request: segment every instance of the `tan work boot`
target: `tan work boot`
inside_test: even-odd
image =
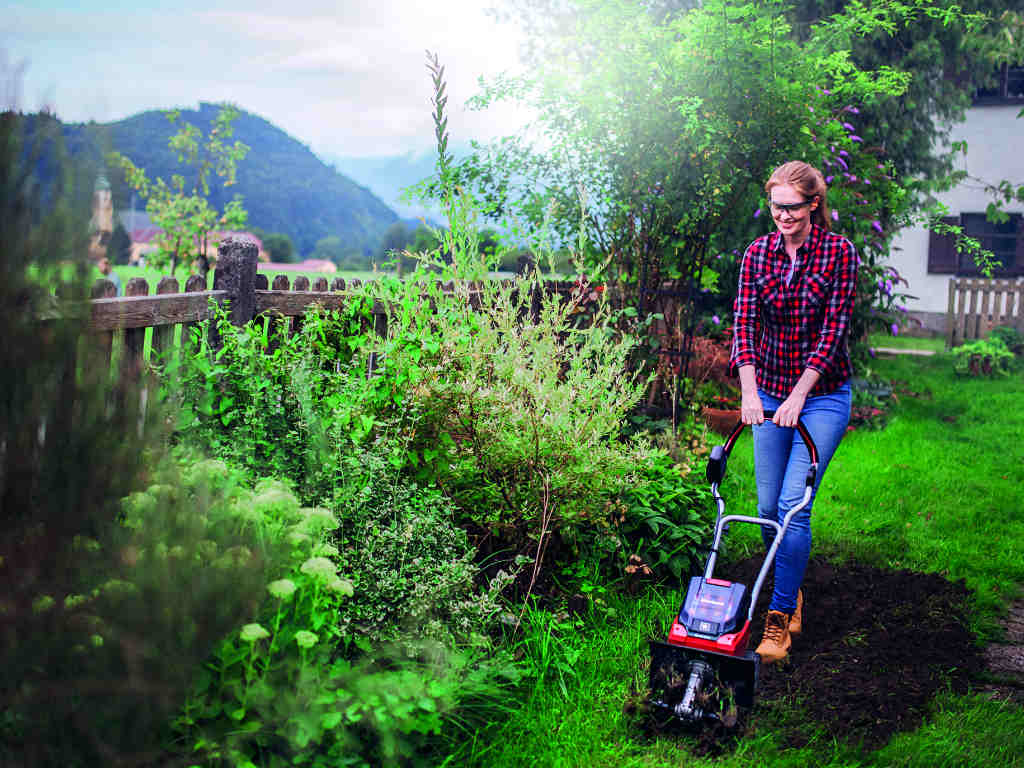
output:
[[[770,610],[766,617],[763,638],[756,650],[763,664],[769,664],[780,661],[786,657],[791,646],[791,641],[789,631],[790,616],[779,611]]]
[[[789,634],[794,637],[800,634],[802,630],[802,613],[803,603],[802,588],[798,592],[796,607],[788,625]]]

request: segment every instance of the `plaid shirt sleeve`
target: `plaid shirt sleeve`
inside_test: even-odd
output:
[[[839,251],[836,257],[836,265],[831,293],[828,297],[821,329],[816,346],[806,360],[806,366],[827,375],[841,357],[839,345],[846,344],[847,332],[856,295],[857,259],[855,246],[847,238],[841,238],[835,243]]]
[[[730,375],[737,375],[739,367],[756,365],[756,358],[754,344],[757,333],[758,317],[758,301],[755,262],[759,261],[760,241],[756,241],[750,245],[742,258],[737,295],[734,304],[734,332],[733,345],[730,358]]]

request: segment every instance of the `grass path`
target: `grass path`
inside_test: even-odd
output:
[[[975,630],[990,638],[998,636],[1000,615],[1024,581],[1024,376],[991,380],[957,379],[947,358],[940,357],[878,360],[876,372],[904,383],[886,430],[850,432],[832,463],[814,510],[815,553],[893,567],[941,573],[952,579],[964,579],[975,595]],[[622,712],[628,696],[645,680],[646,639],[660,634],[681,600],[680,592],[662,589],[638,599],[609,596],[608,607],[579,620],[554,621],[549,614],[536,617],[521,651],[535,666],[535,684],[529,685],[505,722],[491,726],[456,749],[445,764],[480,766],[725,766],[818,766],[855,768],[1024,765],[1024,709],[975,695],[938,697],[926,722],[917,731],[898,735],[879,751],[866,753],[857,746],[819,737],[802,750],[785,749],[777,743],[770,724],[774,716],[794,717],[800,713],[761,713],[736,750],[720,758],[695,758],[687,738],[646,738]],[[732,511],[753,510],[754,492],[750,438],[738,442],[723,492]],[[758,551],[756,532],[739,529],[732,541],[734,558]]]

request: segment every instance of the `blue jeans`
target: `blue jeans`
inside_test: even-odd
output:
[[[819,456],[819,466],[811,502],[792,519],[777,552],[775,563],[774,589],[769,609],[791,614],[795,611],[798,590],[802,583],[812,543],[810,516],[813,501],[828,464],[847,428],[851,409],[851,390],[848,382],[834,392],[807,398],[800,417],[815,443]],[[766,421],[753,427],[754,454],[759,516],[782,523],[786,513],[802,501],[806,485],[806,476],[810,463],[809,453],[803,440],[795,428],[785,428]],[[776,410],[784,401],[758,390],[764,410]],[[761,527],[766,550],[770,546],[776,534],[773,528]]]

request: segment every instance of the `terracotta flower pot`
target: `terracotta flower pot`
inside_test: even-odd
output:
[[[702,416],[709,429],[717,433],[725,435],[730,433],[740,419],[741,413],[740,409],[722,409],[707,407],[702,408]]]

